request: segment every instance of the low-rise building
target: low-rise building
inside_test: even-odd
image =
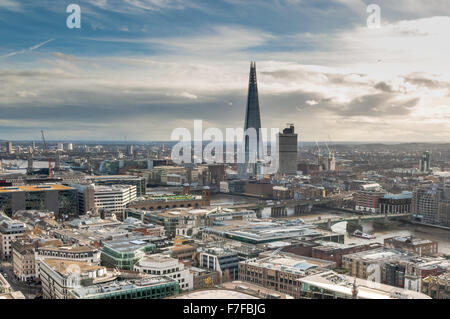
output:
[[[383,245],[379,243],[359,244],[345,244],[330,242],[320,241],[320,246],[312,247],[312,251],[311,256],[318,259],[327,260],[335,262],[337,267],[341,267],[342,263],[342,257],[345,255],[369,250],[378,249],[383,247]]]
[[[22,292],[20,291],[12,291],[14,292],[4,293],[0,293],[0,300],[3,299],[26,299]]]
[[[177,259],[161,254],[153,254],[151,255],[146,255],[139,260],[134,266],[134,270],[143,273],[151,275],[160,275],[169,277],[174,279],[178,281],[180,290],[193,290],[193,276],[190,272],[189,269],[185,269],[184,264]]]
[[[102,265],[113,268],[129,270],[133,270],[134,264],[148,253],[152,252],[156,250],[156,245],[153,241],[158,239],[157,237],[149,236],[141,236],[130,239],[128,238],[104,242],[101,248],[101,257]]]
[[[76,299],[160,299],[179,294],[179,286],[177,281],[166,276],[156,276],[154,277],[146,277],[134,280],[116,280],[112,282],[87,286],[88,287],[79,287],[71,291],[70,294],[71,298]]]
[[[355,210],[373,213],[379,213],[380,211],[380,206],[379,201],[385,194],[385,193],[377,191],[359,191],[354,193]]]
[[[436,255],[438,252],[438,242],[430,240],[415,238],[412,236],[394,236],[396,237],[384,238],[384,247],[389,248],[398,249],[404,251],[409,251],[418,254],[419,256],[426,255]]]
[[[37,242],[21,240],[17,240],[12,243],[13,259],[13,271],[15,275],[18,280],[23,281],[34,281],[37,277],[36,273],[35,252],[35,247],[37,246]]]
[[[348,270],[350,275],[358,278],[371,280],[379,283],[383,283],[399,287],[403,287],[405,273],[403,263],[404,263],[418,256],[408,252],[402,252],[392,249],[378,248],[380,249],[369,250],[342,256],[342,266]]]
[[[375,283],[369,280],[351,277],[337,273],[333,271],[328,271],[320,273],[306,276],[297,280],[299,284],[301,292],[300,294],[302,299],[431,299],[427,295],[417,292],[403,289],[379,283]]]
[[[40,261],[41,261],[47,258],[69,262],[72,261],[84,262],[89,263],[93,265],[100,265],[100,252],[97,248],[90,246],[82,246],[76,245],[64,246],[44,245],[36,248],[35,250],[36,276],[39,277],[40,271]]]
[[[219,271],[203,268],[194,267],[190,267],[189,270],[193,276],[193,288],[194,290],[210,288],[221,284],[221,274]]]
[[[8,281],[4,278],[2,274],[0,272],[0,294],[4,294],[9,293],[12,291],[11,287]]]
[[[311,274],[322,272],[328,268],[333,268],[336,263],[327,261],[304,257],[297,256],[289,253],[281,253],[277,254],[273,252],[268,252],[260,255],[264,258],[258,259],[253,259],[239,262],[239,280],[247,282],[284,293],[292,296],[295,298],[300,298],[300,287],[298,279]]]
[[[42,284],[43,298],[46,299],[70,299],[70,291],[75,288],[85,285],[92,285],[97,283],[101,283],[113,280],[116,278],[116,274],[107,271],[106,267],[83,262],[69,261],[49,258],[40,261],[40,279]]]
[[[423,279],[422,286],[422,292],[427,295],[434,299],[450,299],[450,272],[446,272],[446,273],[439,276],[430,276]]]
[[[178,235],[191,235],[199,227],[204,225],[206,217],[209,211],[204,209],[180,209],[176,210],[169,210],[161,212],[150,212],[145,215],[144,220],[145,222],[160,225],[165,227],[165,233],[168,238],[173,238]],[[190,232],[186,231],[186,234],[180,233],[180,229],[186,230],[191,230]]]
[[[224,282],[236,280],[238,279],[238,266],[239,258],[237,252],[226,249],[220,248],[210,248],[199,252],[199,266],[203,268],[213,269],[214,270],[219,271],[222,275],[221,281]]]
[[[12,219],[5,215],[0,212],[0,260],[6,261],[12,259],[12,243],[19,237],[23,235],[27,228],[24,222],[17,221]]]

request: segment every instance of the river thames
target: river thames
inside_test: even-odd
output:
[[[375,235],[375,239],[370,240],[349,236],[346,231],[346,222],[338,223],[332,226],[332,230],[338,233],[345,234],[345,243],[357,243],[378,242],[382,243],[385,238],[396,236],[411,236],[419,238],[432,240],[438,242],[438,249],[440,253],[450,254],[450,230],[443,229],[427,226],[419,225],[401,221],[390,221],[388,229],[378,230],[374,230],[372,222],[362,222],[364,232]],[[211,202],[211,206],[228,207],[232,205],[241,205],[254,203],[258,202],[258,199],[241,196],[228,195],[224,194],[212,195]],[[300,218],[306,222],[320,218],[324,219],[336,217],[342,217],[353,214],[345,213],[329,209],[323,210],[317,210],[310,213],[294,217],[294,210],[288,207],[287,212],[288,218]],[[262,212],[262,218],[270,218],[270,207],[266,207]]]

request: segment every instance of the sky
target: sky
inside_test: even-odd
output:
[[[301,141],[416,142],[448,142],[450,137],[450,7],[447,0],[209,0],[58,0],[0,0],[0,140],[39,140],[41,128],[49,140],[169,141],[174,128],[193,128],[194,120],[203,120],[203,128],[216,127],[220,129],[243,127],[250,61],[256,61],[262,127],[283,129],[287,123],[294,123]],[[81,7],[81,28],[69,29],[66,24],[68,5],[74,3]],[[369,28],[367,6],[374,3],[381,8],[379,28]]]

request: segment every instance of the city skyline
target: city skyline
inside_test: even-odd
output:
[[[171,131],[178,126],[192,129],[194,119],[202,119],[207,127],[240,127],[245,113],[249,61],[255,60],[258,65],[259,95],[262,121],[265,127],[284,127],[287,122],[293,122],[299,132],[299,141],[328,141],[329,134],[334,142],[447,142],[450,136],[448,117],[450,113],[448,54],[449,47],[445,32],[450,25],[450,10],[444,1],[433,1],[433,5],[427,7],[419,1],[402,1],[397,7],[387,1],[378,1],[381,11],[381,28],[372,30],[366,26],[368,1],[351,0],[319,1],[247,1],[228,0],[207,3],[200,1],[127,1],[125,5],[118,1],[77,1],[81,8],[81,29],[68,29],[66,25],[66,3],[54,7],[44,1],[38,5],[0,0],[0,34],[5,41],[0,49],[0,71],[5,83],[0,89],[0,140],[39,140],[40,129],[44,129],[49,140],[77,140],[122,141],[126,135],[129,141],[169,141]]]

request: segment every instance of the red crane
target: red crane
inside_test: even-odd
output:
[[[51,158],[49,157],[47,145],[46,143],[44,133],[42,129],[41,132],[44,146],[45,154],[48,159],[48,177],[51,178],[52,176],[52,171]]]

